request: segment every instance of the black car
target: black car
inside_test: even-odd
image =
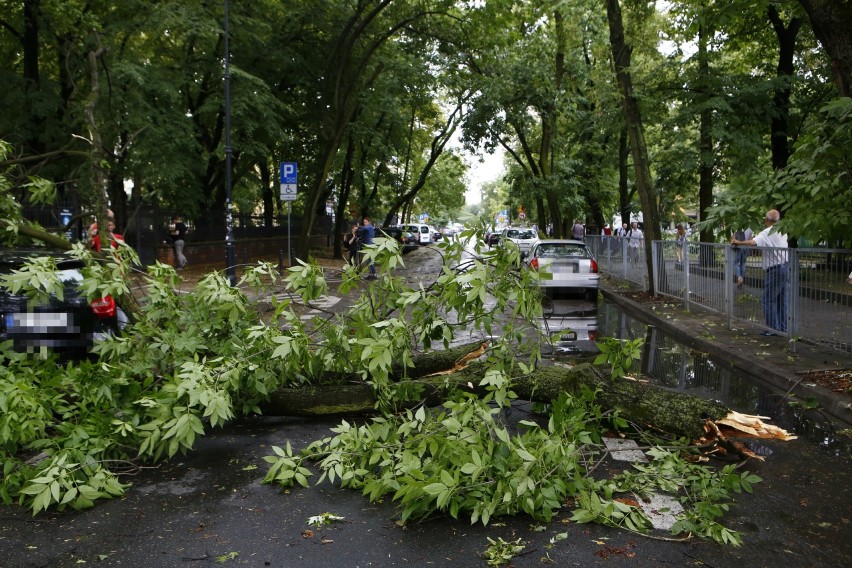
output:
[[[0,248],[0,275],[7,275],[20,269],[35,257],[54,257],[58,278],[63,284],[63,299],[53,295],[46,301],[34,304],[22,293],[13,293],[6,289],[0,280],[0,342],[11,340],[14,351],[34,353],[46,349],[62,356],[83,356],[90,350],[94,342],[108,334],[117,333],[128,320],[111,296],[88,302],[78,287],[83,278],[81,270],[84,265],[81,261],[65,254],[41,249],[16,249]]]
[[[419,241],[418,236],[400,227],[392,226],[388,227],[385,227],[379,230],[379,236],[383,236],[395,239],[400,245],[402,254],[404,254],[413,250],[418,246]]]

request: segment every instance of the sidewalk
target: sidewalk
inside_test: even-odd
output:
[[[796,345],[796,351],[792,352],[785,337],[764,337],[759,334],[763,328],[739,322],[728,330],[724,315],[694,307],[687,311],[683,303],[669,298],[651,297],[640,290],[617,286],[613,281],[603,280],[600,289],[607,300],[620,306],[635,318],[659,329],[690,348],[706,353],[718,361],[727,363],[740,373],[751,376],[779,391],[804,399],[814,399],[824,412],[845,427],[852,427],[852,392],[836,387],[844,373],[852,373],[852,356],[842,352],[802,341]],[[821,384],[816,384],[817,374]]]

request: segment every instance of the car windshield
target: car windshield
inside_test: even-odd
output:
[[[586,248],[578,245],[566,244],[541,244],[536,251],[536,256],[544,258],[556,258],[565,257],[586,258],[590,257]]]
[[[535,232],[531,230],[523,230],[511,229],[507,231],[507,238],[513,239],[526,240],[537,238]]]

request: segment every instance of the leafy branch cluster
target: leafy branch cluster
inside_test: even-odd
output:
[[[525,271],[515,271],[516,249],[473,250],[463,261],[461,239],[432,248],[444,257],[433,284],[410,287],[390,269],[403,263],[395,242],[380,238],[365,254],[379,267],[380,279],[365,288],[355,267],[342,272],[341,292],[361,291],[349,310],[303,321],[300,312],[329,289],[321,269],[305,262],[289,268],[282,281],[273,266],[261,264],[246,271],[234,288],[221,273],[207,274],[189,295],[177,292],[180,278],[172,268],[158,263],[138,278],[144,289],[131,291],[127,284],[136,258],[126,246],[99,257],[78,246],[70,252],[85,261],[81,289],[92,299],[108,292],[123,302],[139,299],[138,311],[126,332],[99,343],[90,359],[62,363],[51,355],[31,357],[11,351],[8,341],[0,349],[0,459],[3,465],[0,499],[25,505],[35,513],[49,509],[81,508],[124,493],[123,472],[191,450],[200,435],[237,417],[258,412],[270,393],[280,388],[327,384],[331,380],[356,380],[372,385],[380,415],[363,425],[344,422],[298,454],[288,444],[268,457],[267,483],[307,486],[319,467],[319,479],[360,490],[373,501],[388,497],[398,502],[404,521],[444,513],[487,524],[498,515],[523,513],[548,521],[573,497],[576,518],[644,530],[648,524],[638,510],[626,510],[611,497],[616,491],[641,490],[653,482],[669,492],[686,495],[693,505],[677,529],[723,542],[737,543],[739,536],[718,524],[729,490],[748,490],[757,479],[724,470],[720,474],[670,458],[655,461],[644,474],[600,483],[588,475],[602,451],[601,432],[626,429],[627,423],[616,414],[601,412],[591,391],[552,400],[547,417],[513,424],[506,419],[513,400],[512,377],[530,373],[539,360],[536,341],[529,340],[529,321],[540,314],[540,298]],[[480,397],[446,383],[448,394],[441,408],[421,406],[419,382],[408,376],[416,353],[475,331],[492,337],[479,382]],[[59,292],[49,262],[40,260],[21,271],[2,277],[2,286],[29,291],[30,297]],[[610,350],[609,363],[631,360],[638,344]],[[290,296],[280,302],[272,292],[282,283]],[[518,359],[518,345],[523,343],[530,357]]]
[[[301,308],[329,290],[320,268],[303,262],[288,269],[282,283],[274,266],[261,264],[246,271],[236,288],[221,273],[209,273],[190,294],[178,293],[180,278],[172,268],[158,263],[140,276],[142,290],[131,293],[128,283],[137,259],[129,247],[122,247],[101,258],[78,245],[70,252],[86,263],[80,288],[89,299],[111,294],[126,305],[140,299],[133,323],[122,333],[97,344],[90,359],[60,363],[55,356],[31,357],[12,351],[8,340],[0,348],[0,453],[4,473],[0,488],[0,497],[7,503],[16,500],[37,512],[53,507],[86,507],[96,499],[119,495],[125,487],[116,481],[119,474],[141,462],[155,462],[191,450],[200,435],[239,416],[260,412],[260,405],[277,388],[323,382],[330,376],[347,376],[373,385],[381,409],[393,408],[418,393],[405,376],[415,350],[429,348],[435,341],[447,345],[460,329],[483,329],[517,336],[511,329],[535,310],[534,294],[516,285],[518,275],[505,268],[514,260],[498,251],[486,252],[465,269],[464,282],[456,282],[452,268],[460,261],[462,247],[458,242],[444,246],[445,268],[433,287],[411,289],[390,272],[403,261],[394,241],[381,238],[366,254],[379,268],[383,279],[365,289],[348,313],[304,323],[299,316]],[[15,273],[2,276],[2,287],[26,293],[33,299],[63,292],[51,260],[41,259]],[[359,275],[353,267],[343,273],[342,293],[362,284]],[[514,363],[509,350],[497,348],[495,358],[509,371]],[[281,283],[290,291],[290,298],[278,302],[272,292]],[[249,295],[272,302],[272,314],[265,314]],[[518,313],[519,318],[496,324],[503,311]]]
[[[694,463],[678,452],[656,446],[649,449],[645,454],[652,460],[648,463],[634,463],[632,469],[610,479],[596,481],[591,480],[586,491],[579,494],[577,500],[579,508],[574,511],[571,520],[582,523],[595,522],[623,528],[636,532],[644,532],[650,528],[650,521],[640,508],[614,496],[632,493],[644,499],[654,492],[677,495],[684,508],[684,513],[680,515],[670,531],[675,535],[694,535],[737,546],[743,543],[741,535],[719,523],[718,519],[729,510],[732,493],[752,492],[752,485],[762,481],[760,477],[747,472],[737,474],[735,465],[729,464],[718,470]]]
[[[373,502],[389,497],[400,504],[402,521],[423,518],[439,512],[449,513],[454,519],[464,516],[487,525],[493,517],[523,513],[548,522],[568,497],[585,483],[580,479],[598,445],[604,417],[591,403],[594,393],[588,392],[577,398],[563,397],[553,403],[553,410],[546,425],[524,420],[519,425],[520,431],[513,434],[502,418],[505,407],[512,400],[511,392],[499,395],[510,386],[506,377],[491,375],[483,379],[491,392],[482,398],[465,395],[446,402],[441,409],[429,410],[424,407],[378,418],[359,426],[344,422],[332,430],[336,435],[315,442],[296,457],[289,448],[275,448],[275,455],[266,457],[272,465],[264,480],[288,487],[298,483],[307,487],[309,477],[305,462],[314,460],[322,473],[316,483],[328,480],[361,491]]]

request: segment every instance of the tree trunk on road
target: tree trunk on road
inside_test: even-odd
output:
[[[625,379],[614,380],[590,364],[581,364],[574,367],[556,366],[542,366],[531,373],[514,379],[513,391],[523,400],[548,403],[563,393],[580,393],[585,388],[600,390],[596,400],[604,409],[619,410],[625,418],[644,427],[651,427],[676,435],[697,438],[704,434],[705,419],[717,421],[726,417],[731,411],[720,403],[670,391],[647,384]],[[262,409],[265,415],[323,417],[374,413],[375,400],[371,388],[363,384],[337,384],[294,389],[282,389],[274,393]],[[472,344],[451,350],[431,352],[418,358],[412,376],[413,380],[424,387],[423,398],[429,405],[438,405],[442,400],[448,386],[476,391],[476,386],[484,374],[484,364],[477,362],[449,373],[429,376],[440,368],[451,369],[461,356],[473,350]]]

